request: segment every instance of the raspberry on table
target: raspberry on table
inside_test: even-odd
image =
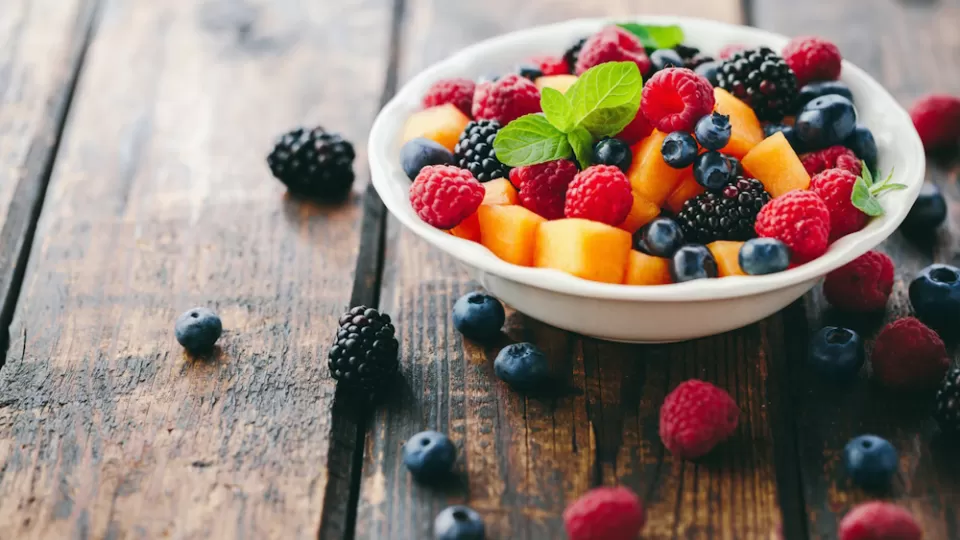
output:
[[[714,448],[733,434],[738,424],[740,410],[736,403],[727,392],[709,383],[698,380],[689,380],[682,383],[667,396],[660,410],[660,422],[659,433],[664,446],[672,453],[683,459],[695,459],[707,454]]]
[[[932,94],[923,97],[916,102],[909,111],[916,129],[926,150],[930,151],[942,149],[957,145],[960,140],[960,97],[941,94]]]
[[[794,190],[774,199],[762,208],[756,219],[755,229],[758,236],[779,239],[790,248],[793,263],[801,264],[817,258],[827,251],[830,229],[830,213],[828,207],[818,195],[810,191]]]
[[[658,72],[647,82],[642,91],[641,109],[644,115],[654,127],[665,133],[671,133],[677,131],[692,132],[697,122],[703,117],[713,111],[715,104],[713,87],[707,79],[686,68],[669,68]]]
[[[644,76],[649,73],[652,65],[644,47],[638,38],[631,33],[617,26],[608,26],[587,39],[579,53],[576,65],[575,74],[580,75],[591,68],[604,63],[613,62],[634,62]]]
[[[495,81],[482,83],[477,87],[472,108],[473,117],[478,120],[495,120],[503,126],[524,115],[541,112],[540,97],[540,91],[533,82],[516,74],[509,74]]]
[[[636,116],[615,138],[619,139],[630,145],[634,145],[651,134],[653,130],[653,126],[639,108]]]
[[[541,56],[533,59],[532,61],[540,70],[544,76],[566,75],[570,73],[565,58],[554,56]]]
[[[862,230],[869,221],[869,216],[853,205],[851,197],[858,176],[845,170],[837,168],[826,170],[814,176],[811,181],[810,190],[819,195],[826,205],[830,213],[830,231],[829,242],[832,243],[844,236]]]
[[[859,177],[862,172],[862,162],[853,151],[843,146],[835,145],[822,150],[803,155],[801,160],[808,173],[811,177],[826,170],[836,168],[848,171]]]
[[[876,339],[870,359],[873,367],[873,375],[880,383],[888,388],[909,391],[923,390],[935,387],[943,378],[950,366],[944,343],[936,333],[917,319],[912,317],[906,317],[893,322],[883,328]]]
[[[563,514],[565,528],[569,540],[636,540],[645,523],[645,512],[641,500],[627,487],[598,487],[589,491],[567,507]]]
[[[782,55],[787,64],[793,71],[797,78],[799,87],[815,81],[835,80],[839,78],[842,67],[842,56],[837,46],[828,40],[814,36],[793,38],[783,49]]]
[[[410,189],[409,197],[414,210],[424,222],[441,229],[452,229],[476,211],[482,203],[485,191],[482,185],[469,171],[448,165],[426,166],[416,178]]]
[[[466,115],[470,117],[476,87],[476,83],[470,79],[460,78],[453,78],[439,81],[433,84],[427,92],[423,99],[423,104],[425,108],[434,107],[444,105],[449,103],[454,105]]]
[[[569,218],[581,218],[616,226],[625,220],[633,204],[633,196],[630,182],[621,170],[615,166],[597,165],[580,172],[569,185],[566,198],[564,215]]]
[[[883,310],[891,294],[894,281],[894,266],[892,260],[885,254],[875,251],[869,251],[851,262],[829,273],[825,279],[823,288],[826,299],[835,308],[850,312],[870,312]]]
[[[924,533],[910,512],[903,508],[891,503],[879,501],[872,501],[855,506],[842,520],[839,527],[839,540],[922,540]]]
[[[521,205],[543,217],[550,220],[563,218],[568,188],[571,183],[579,172],[577,165],[569,160],[561,159],[540,164],[515,168],[511,171],[510,178],[515,186],[520,186],[518,197]]]

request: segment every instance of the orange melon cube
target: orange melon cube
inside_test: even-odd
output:
[[[783,133],[779,132],[766,139],[755,147],[742,159],[742,163],[747,172],[762,183],[766,191],[773,197],[778,197],[790,191],[808,189],[811,179],[800,159],[790,145]]]
[[[635,192],[633,194],[633,204],[627,218],[618,227],[632,234],[655,218],[660,212],[660,207],[644,199]]]
[[[656,129],[652,134],[633,147],[633,163],[627,175],[635,193],[644,199],[658,206],[662,206],[669,195],[680,183],[688,169],[675,169],[666,164],[662,157],[661,148],[666,135]]]
[[[726,154],[732,155],[738,158],[743,158],[751,149],[764,140],[765,136],[761,124],[752,108],[722,88],[715,88],[716,111],[730,117],[732,132],[730,142],[720,151]]]
[[[691,170],[681,181],[674,191],[669,195],[664,206],[672,213],[677,214],[681,211],[685,202],[702,193],[705,192],[705,188],[696,181]]]
[[[543,76],[536,79],[535,84],[539,90],[550,87],[564,94],[578,79],[578,77],[574,75],[554,75],[552,76]]]
[[[447,104],[441,106],[429,108],[415,113],[407,120],[402,139],[404,143],[418,137],[424,137],[440,144],[453,152],[461,134],[471,120],[453,104]]]
[[[546,220],[535,213],[521,206],[513,205],[482,205],[477,212],[478,216],[481,235],[481,243],[506,262],[522,266],[532,266],[534,259],[538,227]]]
[[[597,222],[581,219],[573,218],[545,222],[540,225],[537,235],[534,263],[536,267],[556,269],[584,279],[610,283],[622,283],[631,249],[632,238],[630,234],[621,229]]]
[[[457,237],[476,242],[481,242],[481,232],[478,214],[479,213],[475,212],[458,225],[448,231],[451,234]]]
[[[645,254],[634,249],[629,255],[625,279],[624,283],[628,285],[661,285],[673,283],[669,269],[669,260]]]
[[[485,194],[482,203],[486,205],[513,205],[517,204],[518,198],[518,193],[516,189],[507,179],[500,178],[484,183]]]
[[[739,262],[739,252],[744,242],[730,241],[716,241],[707,245],[707,247],[712,253],[717,264],[719,277],[738,276],[748,275],[741,269]]]

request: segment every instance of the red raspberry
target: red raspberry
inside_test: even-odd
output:
[[[782,55],[786,63],[795,72],[799,87],[815,81],[835,80],[839,78],[842,67],[842,57],[837,46],[831,42],[819,37],[795,37],[783,48]]]
[[[774,199],[762,208],[757,217],[755,227],[758,236],[780,239],[791,249],[793,263],[802,264],[818,257],[827,251],[830,229],[830,213],[828,207],[818,195],[810,191],[795,190]]]
[[[516,74],[509,74],[494,82],[481,83],[477,88],[472,109],[473,117],[477,120],[495,119],[503,126],[523,115],[541,112],[540,93],[535,84],[529,80]]]
[[[870,217],[852,204],[851,197],[854,185],[859,177],[848,171],[835,168],[826,170],[813,177],[810,186],[810,190],[819,195],[826,205],[830,213],[830,231],[829,242],[831,243],[846,235],[864,229]]]
[[[615,166],[597,165],[580,172],[569,185],[565,205],[565,216],[569,218],[583,218],[615,226],[623,222],[629,213],[633,203],[631,184],[623,172]]]
[[[934,331],[915,318],[908,317],[892,322],[883,328],[876,339],[871,357],[874,377],[886,387],[910,391],[933,388],[943,379],[950,366],[944,343]]]
[[[518,196],[521,205],[545,218],[550,220],[563,218],[568,187],[578,173],[578,166],[570,160],[556,160],[550,162],[529,166],[518,167],[511,170],[510,177],[512,183],[521,186]]]
[[[718,54],[718,59],[724,60],[729,58],[738,52],[742,51],[747,49],[747,46],[742,44],[738,44],[728,44],[721,48]]]
[[[811,177],[828,169],[837,168],[849,171],[858,176],[862,173],[862,162],[853,151],[843,146],[837,145],[826,149],[804,155],[802,159],[803,164],[808,173]]]
[[[949,147],[955,145],[960,139],[960,97],[933,94],[925,96],[917,101],[910,110],[912,120],[926,150],[930,151]]]
[[[448,165],[425,166],[413,182],[409,194],[411,205],[419,217],[428,224],[441,229],[450,229],[458,225],[477,210],[481,204],[485,193],[483,186],[469,171]]]
[[[664,445],[672,454],[685,459],[695,459],[707,454],[716,446],[731,436],[737,427],[740,411],[736,403],[727,392],[709,383],[698,380],[689,380],[682,383],[666,397],[660,411],[660,421],[659,434]]]
[[[874,251],[869,251],[846,265],[829,273],[824,282],[824,293],[828,302],[836,308],[847,312],[869,312],[883,310],[892,291],[894,279],[894,266],[892,260],[885,254]]]
[[[532,59],[533,63],[538,66],[544,76],[549,76],[569,74],[569,69],[566,62],[562,57],[552,56],[543,56]]]
[[[641,73],[645,75],[650,71],[651,63],[642,44],[638,38],[631,33],[617,26],[608,26],[586,40],[580,52],[576,66],[575,72],[578,76],[591,68],[604,63],[627,61],[636,63]]]
[[[842,520],[839,529],[839,540],[922,540],[923,532],[910,512],[903,508],[891,503],[876,501],[856,505]]]
[[[637,115],[616,137],[630,145],[634,145],[651,134],[653,130],[653,127],[644,115],[642,110],[638,110]]]
[[[680,131],[691,132],[698,121],[714,109],[715,101],[713,87],[707,79],[686,68],[667,68],[656,73],[645,85],[642,92],[641,108],[645,116],[655,128],[665,133]]]
[[[645,523],[645,513],[641,500],[627,487],[598,487],[586,493],[567,507],[563,514],[565,527],[569,540],[636,540]]]
[[[423,106],[429,108],[444,105],[449,103],[453,104],[465,114],[470,117],[476,85],[474,81],[462,78],[457,78],[438,81],[432,85],[423,99]]]

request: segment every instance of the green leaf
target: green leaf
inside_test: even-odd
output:
[[[620,133],[636,116],[639,109],[639,102],[635,104],[629,104],[610,109],[601,109],[596,111],[583,120],[580,125],[585,128],[596,138],[611,137]]]
[[[637,23],[623,23],[618,26],[636,35],[645,48],[662,49],[672,48],[682,43],[684,39],[684,34],[682,29],[676,25],[645,25]]]
[[[518,118],[500,130],[494,142],[494,147],[498,160],[507,165],[513,167],[537,164],[558,159],[571,157],[572,149],[565,134],[550,123],[545,116],[538,114],[530,114]]]
[[[851,201],[854,206],[866,214],[873,217],[879,216],[884,214],[884,210],[882,206],[870,191],[870,189],[867,184],[865,179],[862,175],[855,183],[851,195]]]
[[[573,108],[566,96],[557,90],[546,86],[542,91],[541,102],[542,109],[547,119],[551,124],[564,133],[569,133],[574,127],[573,121],[574,113]]]
[[[593,147],[593,138],[589,131],[583,127],[577,127],[567,135],[570,146],[572,147],[577,160],[582,168],[584,169],[592,165]]]
[[[861,177],[863,178],[865,182],[867,187],[872,187],[874,183],[873,174],[867,166],[865,161],[861,161],[862,167]]]
[[[632,62],[612,62],[599,65],[585,72],[567,92],[566,96],[572,105],[574,110],[573,125],[577,126],[595,112],[602,109],[612,109],[632,105],[639,106],[643,81],[638,66]],[[590,122],[596,125],[596,120]]]

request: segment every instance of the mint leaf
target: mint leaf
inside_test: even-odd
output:
[[[866,184],[867,188],[873,186],[874,182],[873,176],[871,170],[867,166],[865,161],[861,161],[862,169],[861,176]]]
[[[637,23],[623,23],[618,25],[622,28],[635,35],[641,42],[645,48],[660,49],[672,48],[682,43],[684,39],[683,29],[676,25],[661,26],[663,25],[645,25]]]
[[[851,195],[851,203],[857,208],[866,214],[873,217],[883,215],[885,211],[882,205],[879,201],[879,196],[888,191],[896,191],[906,189],[907,185],[896,183],[892,183],[893,171],[882,181],[878,183],[875,182],[872,174],[864,162],[861,175],[855,182]]]
[[[545,116],[538,114],[530,114],[518,118],[500,130],[494,142],[494,147],[498,160],[511,167],[530,165],[571,157],[572,150],[565,134],[550,123]]]
[[[595,138],[612,137],[620,133],[637,115],[639,108],[639,101],[635,104],[629,104],[619,107],[608,109],[600,109],[591,114],[581,122],[581,126],[587,129]]]
[[[578,127],[567,134],[568,140],[582,169],[584,169],[592,165],[593,147],[593,138],[590,132],[585,127]]]
[[[574,128],[573,121],[574,113],[573,108],[566,96],[557,90],[546,86],[542,91],[541,102],[542,109],[548,121],[556,128],[565,133],[569,133]]]
[[[639,106],[643,82],[638,66],[632,62],[612,62],[599,65],[583,73],[567,92],[566,96],[572,105],[574,110],[573,125],[578,126],[586,119],[599,110],[616,108],[632,105],[634,114]],[[598,120],[590,120],[591,125],[596,125]],[[624,108],[622,112],[629,112],[629,108]]]

